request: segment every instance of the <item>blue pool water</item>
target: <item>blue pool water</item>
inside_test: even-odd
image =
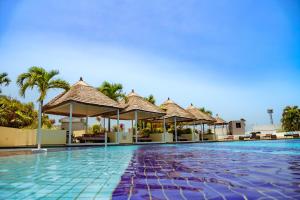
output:
[[[275,141],[259,141],[204,143],[169,145],[155,145],[108,147],[105,151],[103,147],[77,150],[50,152],[46,154],[0,157],[0,199],[123,199],[151,199],[155,200],[162,199],[249,199],[300,199],[300,140],[277,140]]]

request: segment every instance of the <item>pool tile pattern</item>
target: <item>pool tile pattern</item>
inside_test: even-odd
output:
[[[130,199],[176,200],[181,199],[185,200],[196,199],[212,200],[251,199],[263,200],[268,199],[300,199],[300,140],[288,140],[285,141],[237,142],[168,145],[126,146],[121,147],[97,148],[84,149],[80,148],[52,149],[46,154],[19,155],[4,157],[0,157],[0,199],[115,199],[119,200]]]
[[[135,151],[131,161],[128,167],[122,177],[118,187],[114,190],[112,199],[118,200],[137,199],[167,200],[180,199],[201,199],[208,200],[255,199],[259,200],[268,199],[300,199],[300,157],[299,140],[297,145],[283,145],[279,148],[274,145],[274,147],[265,147],[263,143],[253,143],[244,144],[240,143],[214,144],[185,144],[166,146],[148,146],[142,147]]]
[[[0,199],[102,199],[110,199],[113,190],[120,181],[120,177],[128,165],[131,158],[133,149],[113,147],[106,150],[105,152],[104,148],[97,148],[74,151],[51,152],[46,154],[37,154],[22,156],[13,156],[0,158]]]

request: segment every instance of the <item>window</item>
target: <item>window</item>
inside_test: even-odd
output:
[[[236,123],[236,128],[241,128],[241,123]]]

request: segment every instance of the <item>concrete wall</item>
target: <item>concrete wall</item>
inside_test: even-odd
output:
[[[42,144],[47,145],[57,144],[58,145],[65,145],[66,143],[66,131],[62,130],[49,130],[45,129],[43,130],[42,131]]]
[[[125,144],[123,143],[128,144],[129,144],[133,143],[133,137],[132,132],[120,132],[120,137],[119,135],[120,139],[120,143]]]
[[[107,134],[110,141],[110,143],[116,143],[116,139],[117,135],[115,132],[110,132]]]
[[[255,125],[252,127],[252,131],[250,132],[261,132],[263,134],[275,134],[276,132],[276,130],[280,129],[280,126],[278,125]]]
[[[212,132],[216,131],[215,132],[215,135],[218,136],[223,136],[228,135],[228,132],[226,126],[218,126],[214,129],[213,127]]]
[[[187,141],[192,141],[193,134],[192,136],[193,132],[192,134],[181,134],[181,136],[179,137],[189,140]],[[199,134],[194,133],[194,141],[199,141]]]
[[[84,130],[86,129],[85,124],[86,123],[80,122],[72,122],[72,129],[73,131],[77,130],[75,131],[80,130]],[[61,125],[61,129],[64,130],[69,130],[69,122],[62,122]]]
[[[4,127],[0,127],[0,147],[9,147],[28,146],[32,146],[37,144],[36,141],[36,129],[20,129]],[[43,129],[42,132],[42,144],[51,145],[65,145],[66,141],[66,131],[60,130],[51,130]]]
[[[173,134],[171,133],[167,133],[169,132],[165,133],[165,139],[167,143],[169,143],[173,142]]]
[[[150,137],[153,143],[154,142],[162,142],[163,138],[163,133],[152,133],[151,132]]]
[[[237,120],[235,121],[230,121],[229,124],[229,133],[233,135],[241,135],[245,134],[246,130],[245,129],[245,125],[246,127],[245,121],[241,120]],[[237,123],[240,123],[241,127],[239,128],[237,128]]]

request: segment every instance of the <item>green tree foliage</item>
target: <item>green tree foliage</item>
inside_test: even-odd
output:
[[[101,130],[101,126],[98,124],[94,124],[92,127],[92,133],[95,134],[99,134]]]
[[[125,97],[125,93],[123,93],[123,85],[119,83],[109,83],[108,81],[104,81],[98,89],[101,92],[112,99],[116,101],[118,101]]]
[[[207,114],[211,116],[212,116],[213,113],[211,112],[213,111],[207,110],[203,107],[202,107],[200,108],[199,109],[199,110],[206,114]]]
[[[157,103],[156,102],[155,98],[151,93],[148,97],[144,97],[144,99],[153,104]]]
[[[6,73],[1,73],[0,76],[0,86],[4,85],[7,86],[8,86],[11,81],[8,77],[8,74]],[[0,88],[0,94],[2,92]]]
[[[29,68],[28,72],[20,74],[17,79],[17,83],[20,88],[20,95],[25,98],[25,93],[28,88],[32,90],[35,86],[38,89],[39,95],[38,101],[42,104],[46,96],[49,89],[58,88],[64,89],[65,90],[69,90],[70,86],[67,82],[61,79],[54,79],[55,76],[59,74],[59,71],[55,70],[50,70],[49,72],[44,69],[40,67],[32,66],[34,67]]]
[[[281,122],[282,122],[282,128],[286,131],[299,131],[300,129],[300,108],[299,110],[298,106],[288,106],[283,110]]]
[[[19,101],[10,97],[2,96],[0,96],[0,126],[10,127],[17,128],[22,128],[26,127],[31,128],[37,128],[37,111],[34,110],[34,105],[32,102],[28,103],[22,103]],[[55,121],[50,119],[46,114],[43,118],[44,127],[51,128]]]

